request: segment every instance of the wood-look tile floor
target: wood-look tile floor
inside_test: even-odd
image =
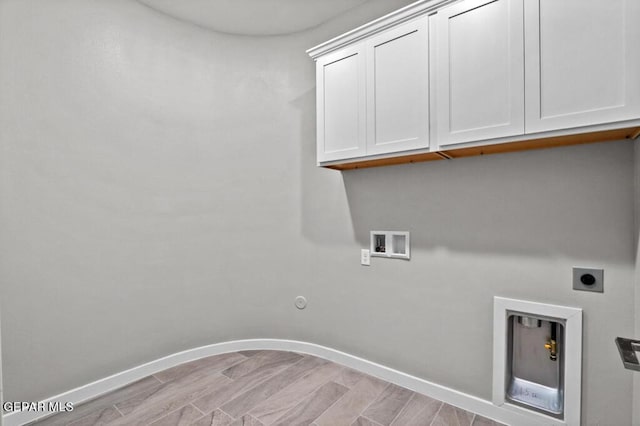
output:
[[[56,415],[30,424],[43,426],[136,425],[169,426],[173,425],[216,426],[270,426],[310,425],[315,426],[397,426],[401,425],[466,426],[495,426],[500,424],[493,421],[340,365],[313,356],[281,351],[242,351],[204,358],[165,370],[75,407],[73,411]]]

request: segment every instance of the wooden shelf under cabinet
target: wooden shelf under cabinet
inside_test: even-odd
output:
[[[323,167],[339,170],[348,170],[401,164],[468,157],[473,156],[513,152],[583,144],[631,139],[636,139],[640,134],[640,126],[627,128],[551,137],[526,140],[473,147],[453,149],[434,152],[405,155],[387,158],[373,159],[368,159],[346,163],[323,165]]]

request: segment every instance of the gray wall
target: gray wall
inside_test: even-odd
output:
[[[7,400],[38,400],[180,350],[227,340],[266,337],[304,340],[339,349],[486,399],[491,397],[492,297],[496,295],[584,307],[584,423],[630,424],[632,377],[621,369],[613,338],[634,333],[633,145],[623,142],[338,173],[315,167],[315,67],[303,50],[410,2],[374,0],[310,31],[277,37],[241,37],[208,31],[176,21],[128,0],[4,0],[0,1],[0,259],[3,365]],[[359,253],[372,229],[409,230],[412,234],[412,261],[373,259],[370,267],[359,266]],[[595,294],[571,292],[571,266],[604,267],[606,293]],[[308,309],[297,312],[292,301],[300,293],[309,299]]]

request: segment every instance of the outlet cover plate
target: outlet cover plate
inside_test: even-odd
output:
[[[370,250],[368,249],[361,249],[361,265],[366,266],[370,266]]]
[[[604,293],[604,285],[603,281],[604,275],[604,270],[602,269],[575,267],[573,269],[573,289],[580,291],[586,291]],[[593,284],[584,284],[581,279],[585,275],[591,275],[595,280]]]

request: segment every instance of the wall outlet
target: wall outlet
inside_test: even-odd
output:
[[[361,252],[361,265],[368,266],[370,266],[370,250],[366,249],[362,249]]]
[[[603,284],[604,273],[603,269],[587,268],[573,267],[573,290],[596,292],[604,293],[604,282]]]

